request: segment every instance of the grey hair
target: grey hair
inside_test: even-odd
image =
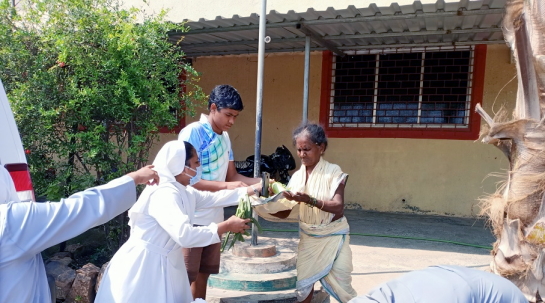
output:
[[[324,151],[328,145],[328,141],[324,129],[321,125],[312,123],[306,123],[298,127],[293,133],[293,144],[295,145],[298,138],[305,136],[311,140],[311,141],[317,145],[321,145],[324,144]]]

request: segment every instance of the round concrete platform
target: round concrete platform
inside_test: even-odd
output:
[[[221,289],[254,292],[267,292],[291,289],[295,288],[297,279],[296,266],[296,254],[294,250],[289,247],[281,246],[277,246],[276,241],[262,241],[258,246],[251,246],[244,242],[240,242],[236,243],[233,249],[222,253],[219,274],[209,276],[208,286]],[[256,257],[258,256],[269,256],[267,257]]]
[[[254,292],[264,292],[281,290],[292,289],[296,287],[297,275],[296,269],[293,270],[268,274],[247,274],[228,272],[221,272],[215,275],[211,275],[208,281],[208,285],[212,287],[224,289]]]
[[[273,256],[267,258],[245,257],[239,257],[229,252],[223,253],[221,257],[220,272],[231,272],[245,274],[265,274],[278,273],[291,270],[295,268],[297,254],[293,251],[284,249],[283,251],[279,251]]]
[[[232,253],[233,255],[239,257],[246,257],[251,258],[255,257],[260,258],[270,257],[275,256],[277,252],[275,244],[270,243],[261,243],[253,247],[249,242],[240,242],[233,246]]]

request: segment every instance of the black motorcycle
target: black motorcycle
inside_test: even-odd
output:
[[[261,155],[260,172],[268,172],[271,178],[282,183],[287,184],[290,178],[289,171],[296,168],[295,160],[289,150],[283,145],[276,148],[275,152],[269,155]],[[235,165],[238,173],[248,177],[254,177],[254,162],[255,156],[252,155],[247,157],[245,161],[235,161]]]

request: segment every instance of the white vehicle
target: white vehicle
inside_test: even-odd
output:
[[[22,143],[19,132],[2,83],[0,79],[0,165],[3,165],[10,173],[15,185],[19,197],[22,202],[27,201],[35,201],[35,197],[24,149]]]

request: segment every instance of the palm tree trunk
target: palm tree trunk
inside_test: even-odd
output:
[[[531,302],[541,302],[541,298],[545,296],[545,133],[545,40],[545,0],[512,0],[507,3],[503,31],[506,41],[511,48],[517,63],[518,90],[515,110],[513,114],[514,119],[508,122],[503,118],[508,116],[504,113],[499,114],[493,119],[478,105],[476,110],[484,119],[489,127],[483,127],[481,134],[484,143],[492,144],[501,149],[511,163],[505,182],[496,193],[483,199],[483,212],[488,215],[497,240],[493,246],[491,268],[496,273],[508,278],[517,285]]]

